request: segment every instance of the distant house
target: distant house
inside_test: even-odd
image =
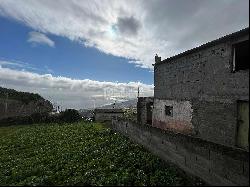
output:
[[[95,121],[101,122],[110,121],[115,118],[120,117],[122,117],[124,113],[123,109],[95,109],[94,112],[94,117]]]

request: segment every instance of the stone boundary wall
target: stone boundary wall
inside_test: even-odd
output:
[[[198,176],[210,185],[249,185],[249,153],[240,149],[236,149],[217,144],[200,139],[185,135],[162,130],[151,126],[141,125],[129,121],[117,120],[112,120],[111,128],[116,131],[119,132],[128,137],[137,143],[141,144],[150,151],[164,160],[173,163],[191,175]]]

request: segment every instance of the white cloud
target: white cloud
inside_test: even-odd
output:
[[[30,64],[19,60],[13,60],[15,59],[8,60],[0,59],[0,66],[4,68],[8,68],[18,70],[35,72],[44,73],[52,73],[53,71],[53,70],[49,68],[49,67],[45,65],[44,67],[40,67],[38,68],[33,65]]]
[[[140,83],[134,82],[125,83],[109,82],[102,82],[93,80],[85,79],[81,80],[73,79],[65,77],[55,77],[50,74],[39,74],[25,71],[21,71],[15,70],[8,68],[4,68],[0,66],[0,86],[10,88],[16,89],[21,91],[25,91],[38,93],[47,99],[48,99],[61,105],[65,108],[84,108],[93,107],[93,102],[97,106],[109,103],[115,100],[123,100],[132,99],[137,97],[137,91],[138,85],[140,88],[140,96],[153,96],[153,85],[148,85]]]
[[[12,61],[8,60],[9,61],[5,60],[1,60],[0,58],[0,63],[1,67],[6,68],[10,68],[18,70],[22,70],[37,71],[38,69],[31,65],[32,64],[27,63],[17,60],[10,60]]]
[[[33,44],[34,45],[39,44],[43,44],[47,45],[51,47],[54,47],[55,45],[54,41],[53,41],[44,34],[39,32],[31,31],[33,32],[29,32],[29,37],[27,41]]]
[[[5,66],[11,66],[20,67],[24,67],[25,65],[26,64],[14,62],[2,60],[0,60],[0,64],[2,67]]]
[[[66,37],[72,40],[82,43],[86,46],[92,46],[105,53],[132,59],[144,67],[151,67],[154,62],[154,55],[157,53],[163,59],[206,42],[249,26],[249,0],[211,0],[207,1],[195,0],[184,1],[180,0],[102,0],[86,0],[82,1],[74,0],[43,0],[39,1],[35,0],[0,0],[0,15],[10,17],[19,21],[31,27],[35,30],[40,32],[54,34],[60,36]]]
[[[211,0],[207,1],[195,0],[184,1],[180,0],[88,0],[81,1],[77,0],[7,0],[0,0],[0,15],[12,18],[30,27],[36,31],[30,34],[38,37],[33,37],[32,42],[42,42],[50,46],[56,45],[45,35],[50,34],[69,38],[86,46],[92,46],[105,53],[128,58],[129,62],[144,68],[151,68],[154,61],[154,56],[156,53],[164,59],[206,42],[249,26],[249,0]],[[124,83],[102,82],[87,79],[81,80],[76,80],[64,77],[55,77],[50,74],[38,74],[25,71],[19,71],[10,69],[11,64],[6,61],[0,65],[0,85],[24,91],[37,92],[46,98],[57,102],[66,107],[73,107],[80,108],[93,106],[94,99],[97,105],[104,104],[116,99],[122,99],[136,96],[137,90],[137,82]],[[153,95],[153,85],[139,84],[145,96]]]

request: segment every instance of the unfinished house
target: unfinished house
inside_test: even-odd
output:
[[[155,94],[152,126],[166,130],[172,131],[200,138],[209,141],[227,146],[249,150],[248,136],[249,134],[249,76],[249,37],[248,28],[190,50],[162,61],[157,61],[154,66],[155,85],[154,94]]]
[[[201,178],[210,185],[249,185],[249,28],[247,28],[210,42],[167,59],[163,60],[157,56],[155,57],[154,72],[154,98],[138,98],[137,110],[138,118],[137,123],[132,123],[128,121],[114,121],[113,126],[114,129],[128,136],[133,140],[143,145],[152,152],[165,160],[173,163],[185,171]]]

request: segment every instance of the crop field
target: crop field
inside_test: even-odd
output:
[[[0,127],[0,185],[97,185],[195,185],[192,180],[150,153],[141,146],[132,142],[127,138],[114,132],[110,129],[105,127],[101,124],[80,122],[71,124],[43,124]]]

